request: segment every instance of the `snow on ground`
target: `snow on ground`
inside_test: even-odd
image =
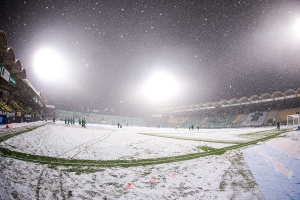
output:
[[[263,195],[243,158],[242,154],[238,149],[219,156],[209,156],[191,160],[164,164],[124,168],[120,167],[108,168],[96,168],[89,172],[80,173],[72,171],[72,167],[59,166],[54,168],[47,165],[37,164],[0,156],[0,199],[264,199]],[[220,148],[230,145],[225,144],[164,138],[138,134],[139,133],[154,133],[197,138],[205,138],[213,140],[219,140],[223,138],[227,140],[240,140],[239,135],[260,131],[260,129],[239,129],[199,130],[190,131],[186,129],[172,129],[136,127],[125,127],[121,129],[113,126],[88,125],[86,129],[76,126],[66,126],[59,122],[55,124],[50,124],[14,137],[0,143],[1,146],[16,151],[65,158],[105,160],[155,158],[193,153],[202,151],[197,146],[210,146],[216,148]],[[11,133],[6,129],[0,127],[0,135]],[[14,129],[22,130],[31,124],[24,124]],[[128,188],[130,182],[132,187]]]
[[[290,131],[282,137],[275,138],[259,145],[254,146],[243,150],[245,160],[251,171],[263,194],[266,199],[300,199],[300,138],[300,131]]]
[[[178,140],[166,138],[145,136],[137,133],[154,133],[162,135],[168,135],[185,137],[190,138],[217,140],[231,141],[244,140],[238,136],[248,133],[268,130],[271,128],[241,129],[221,129],[217,130],[211,129],[198,130],[190,131],[186,129],[148,128],[144,127],[130,127],[118,128],[115,126],[110,126],[88,125],[87,130],[78,126],[67,126],[60,122],[53,125],[48,125],[2,142],[0,146],[12,150],[31,154],[40,155],[63,158],[85,159],[92,160],[142,159],[151,158],[155,158],[171,156],[201,152],[198,146],[209,146],[215,148],[220,148],[230,146],[230,144],[215,143],[199,141],[183,140]]]
[[[63,124],[57,124],[53,125],[48,125],[20,135],[12,138],[0,143],[0,146],[12,150],[32,154],[63,158],[85,159],[94,160],[140,159],[165,157],[193,153],[202,152],[197,146],[202,146],[207,145],[207,143],[194,141],[170,139],[166,138],[145,136],[146,135],[137,134],[142,131],[147,132],[151,132],[152,129],[140,128],[125,128],[119,129],[115,127],[96,126],[92,126],[86,129],[76,126],[66,126]],[[219,148],[227,146],[229,144],[216,144],[210,145]]]
[[[205,140],[214,140],[235,141],[247,141],[247,139],[242,138],[239,136],[251,133],[265,131],[270,130],[275,128],[273,127],[260,127],[258,128],[245,128],[225,129],[202,129],[198,130],[196,129],[192,130],[184,129],[168,129],[166,128],[146,130],[146,132],[148,131],[152,133],[159,133],[165,135],[173,135],[186,137],[197,138]]]

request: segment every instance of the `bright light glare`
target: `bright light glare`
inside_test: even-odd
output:
[[[296,19],[296,22],[294,26],[295,34],[298,35],[296,36],[300,38],[300,19],[299,17],[297,21]]]
[[[42,79],[51,80],[57,80],[63,76],[64,74],[64,69],[63,62],[59,54],[54,51],[50,49],[42,49],[35,55],[33,64],[34,66],[35,71],[39,77],[40,76]]]
[[[179,85],[175,78],[171,76],[171,75],[161,71],[159,71],[150,76],[146,81],[142,88],[142,91],[143,97],[152,102],[164,102],[171,99],[172,98],[176,95],[179,89]]]

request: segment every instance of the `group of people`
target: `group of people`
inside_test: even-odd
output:
[[[123,124],[121,123],[119,123],[117,124],[118,128],[122,128],[123,126]],[[128,122],[126,126],[128,127]]]
[[[68,124],[75,125],[75,121],[74,117],[69,118],[71,117],[65,117],[65,125],[70,125]]]
[[[194,125],[190,125],[189,128],[189,130],[194,130],[195,129]],[[200,128],[198,124],[197,128],[199,131]]]
[[[80,125],[84,128],[86,128],[86,119],[84,118],[81,120],[79,117],[79,125]]]
[[[75,121],[74,117],[65,117],[65,125],[70,125],[68,124],[75,125]],[[83,127],[84,128],[86,128],[86,119],[85,118],[81,119],[79,117],[79,125]]]

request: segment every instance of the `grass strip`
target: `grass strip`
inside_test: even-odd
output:
[[[253,139],[258,138],[256,139],[263,138],[269,136],[278,132],[278,130],[276,129],[270,129],[272,130],[268,130],[256,132],[244,134],[239,135],[238,137],[248,139]]]
[[[217,149],[212,147],[206,146],[198,146],[197,148],[202,150],[205,151],[213,151]]]
[[[45,156],[28,154],[20,152],[14,151],[1,147],[0,148],[0,154],[4,156],[13,158],[25,161],[43,164],[47,164],[51,167],[62,166],[85,167],[83,166],[90,167],[127,167],[142,166],[168,163],[189,160],[201,157],[213,155],[220,155],[224,153],[228,150],[236,149],[247,146],[256,144],[260,142],[274,138],[285,132],[289,130],[282,130],[269,136],[248,142],[234,145],[218,149],[210,148],[207,149],[203,152],[174,156],[157,158],[142,159],[132,160],[82,160],[74,159],[60,158]],[[15,133],[14,136],[24,133],[22,130],[21,132]],[[33,129],[38,128],[37,126]],[[26,132],[30,130],[25,131]]]
[[[233,140],[214,140],[206,139],[194,138],[178,136],[165,135],[152,133],[137,133],[143,135],[159,137],[175,139],[184,140],[196,141],[209,142],[217,143],[232,144],[239,144],[246,143],[249,141]]]

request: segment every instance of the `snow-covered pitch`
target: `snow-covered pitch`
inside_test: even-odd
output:
[[[220,155],[212,155],[184,161],[152,165],[129,167],[94,167],[76,166],[52,166],[23,161],[0,155],[0,199],[228,199],[232,198],[241,199],[263,199],[263,195],[243,158],[241,150],[232,150]],[[34,155],[81,160],[132,160],[162,158],[203,152],[201,146],[218,149],[253,140],[257,137],[256,132],[264,132],[275,128],[274,127],[237,129],[202,129],[198,130],[134,127],[123,127],[87,124],[87,128],[83,128],[78,125],[66,125],[62,122],[48,123],[49,124],[11,138],[0,143],[0,147],[14,151]],[[0,128],[0,137],[16,130],[22,130],[27,126],[38,125],[45,122],[24,124],[13,124],[11,129]]]

